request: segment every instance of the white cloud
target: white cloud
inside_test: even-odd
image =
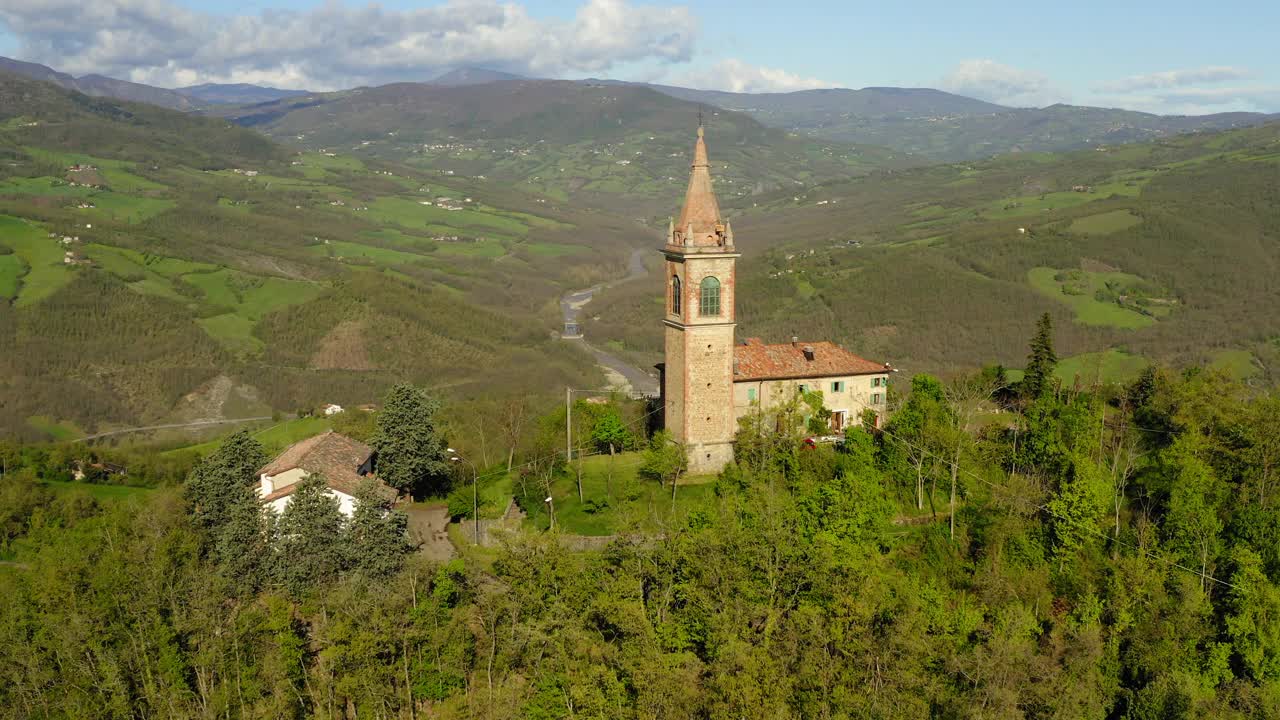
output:
[[[743,93],[781,92],[836,87],[831,83],[815,78],[802,76],[780,69],[752,65],[737,59],[725,59],[708,68],[680,74],[673,82],[700,89],[709,89]]]
[[[436,7],[391,11],[376,5],[348,6],[337,0],[305,10],[266,10],[256,15],[218,16],[187,10],[167,0],[0,0],[0,23],[19,39],[19,56],[79,75],[94,72],[156,85],[173,86],[203,82],[254,82],[321,90],[405,80],[423,80],[451,67],[474,65],[538,76],[601,72],[621,63],[644,61],[674,64],[691,58],[698,21],[686,7],[634,5],[624,0],[587,0],[568,21],[533,19],[521,5],[487,0],[455,0]]]
[[[1052,83],[1048,77],[1039,73],[1019,69],[987,59],[974,59],[961,62],[954,70],[941,81],[941,86],[950,92],[1013,107],[1038,107],[1070,100],[1069,94]]]
[[[1111,107],[1119,107],[1166,115],[1200,115],[1224,112],[1262,112],[1271,113],[1280,111],[1280,86],[1253,85],[1210,88],[1182,88],[1160,92],[1154,92],[1101,95],[1092,100],[1098,104]]]
[[[1099,90],[1111,92],[1130,92],[1134,91],[1182,87],[1193,85],[1215,83],[1241,79],[1248,76],[1248,71],[1241,68],[1226,66],[1207,66],[1202,68],[1156,72],[1131,76],[1102,84]]]
[[[1207,66],[1201,68],[1165,71],[1132,76],[1103,83],[1098,86],[1095,101],[1101,104],[1123,107],[1161,114],[1177,114],[1194,115],[1230,111],[1253,111],[1274,112],[1280,109],[1280,86],[1260,84],[1221,84],[1249,77],[1251,73],[1246,69],[1228,66]]]

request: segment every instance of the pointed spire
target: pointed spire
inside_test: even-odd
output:
[[[691,236],[685,238],[683,244],[700,245],[723,245],[723,234],[724,228],[717,200],[713,191],[708,157],[704,139],[704,130],[701,123],[698,127],[690,178],[683,209],[675,224],[677,228],[692,228]]]

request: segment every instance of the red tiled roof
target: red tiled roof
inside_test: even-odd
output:
[[[889,372],[885,365],[864,359],[830,342],[802,342],[767,345],[756,338],[750,338],[744,344],[734,346],[734,382],[877,374]],[[812,359],[807,358],[806,349],[812,349]]]
[[[275,459],[259,471],[260,475],[275,476],[293,469],[301,469],[310,474],[323,474],[329,488],[353,496],[357,488],[368,476],[361,476],[357,470],[369,460],[373,450],[367,445],[333,431],[329,431],[291,445]],[[296,488],[296,483],[278,489],[263,499],[269,501],[291,494]],[[382,493],[389,499],[394,499],[398,493],[378,480]]]

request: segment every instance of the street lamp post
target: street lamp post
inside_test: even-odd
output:
[[[479,545],[479,528],[478,505],[478,492],[477,488],[478,474],[475,465],[460,455],[452,448],[448,448],[447,451],[452,462],[463,462],[471,468],[473,477],[473,508],[474,540],[475,544]]]

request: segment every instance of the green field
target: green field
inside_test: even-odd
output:
[[[230,351],[242,355],[252,355],[261,351],[265,345],[253,335],[254,321],[232,312],[219,315],[198,319],[197,323],[213,338]]]
[[[1110,349],[1102,352],[1088,353],[1073,356],[1061,360],[1054,373],[1069,387],[1078,376],[1082,385],[1091,385],[1095,379],[1103,383],[1127,383],[1135,380],[1150,363],[1145,358],[1114,349]]]
[[[25,263],[28,269],[21,281],[21,287],[17,294],[16,305],[25,306],[33,304],[57,291],[71,280],[71,273],[63,262],[64,250],[58,240],[48,237],[48,232],[17,218],[0,215],[0,241],[13,250]]]
[[[1013,218],[1039,214],[1049,211],[1066,209],[1115,196],[1133,197],[1138,196],[1149,178],[1145,175],[1136,175],[1129,172],[1117,176],[1110,182],[1094,187],[1092,192],[1063,191],[1005,198],[989,204],[985,210],[988,217],[995,218]]]
[[[552,486],[557,526],[565,532],[590,536],[610,535],[633,526],[652,529],[673,517],[683,515],[691,509],[705,504],[714,494],[714,485],[710,483],[681,485],[676,489],[676,507],[672,507],[670,488],[660,487],[657,483],[639,478],[637,472],[643,461],[642,452],[621,453],[611,460],[608,456],[595,456],[582,459],[584,503],[578,500],[576,473],[558,475]],[[546,508],[545,504],[528,508],[528,521],[539,528],[546,528],[549,524]],[[603,506],[592,505],[592,501],[607,503]]]
[[[1045,295],[1070,306],[1076,313],[1076,321],[1086,325],[1107,326],[1128,329],[1147,327],[1155,322],[1153,318],[1110,302],[1099,301],[1093,296],[1095,291],[1105,286],[1107,281],[1132,282],[1141,283],[1141,278],[1123,273],[1082,272],[1089,282],[1083,294],[1067,294],[1063,289],[1063,284],[1054,278],[1060,271],[1054,268],[1038,267],[1028,271],[1028,279],[1033,288]]]
[[[118,501],[141,497],[155,491],[151,488],[133,486],[97,484],[78,482],[69,482],[46,480],[40,483],[53,491],[60,494],[84,493],[99,501]]]
[[[585,251],[585,247],[560,243],[540,242],[532,242],[521,246],[528,248],[530,253],[537,256],[552,257],[562,257],[567,255],[571,255]]]
[[[274,457],[291,444],[324,432],[332,428],[332,424],[329,419],[317,417],[306,417],[284,421],[253,433],[253,435],[263,447],[267,454]],[[218,449],[226,437],[199,444],[170,450],[163,454],[189,453],[193,452],[200,456],[204,456]]]
[[[1244,380],[1260,374],[1261,370],[1256,363],[1253,355],[1247,350],[1223,350],[1213,354],[1209,367],[1213,369],[1226,372],[1233,380]]]
[[[409,263],[422,262],[428,260],[428,256],[386,248],[343,241],[331,241],[327,244],[310,246],[308,249],[313,253],[319,255],[327,255],[336,259],[348,260],[355,258],[365,258],[376,264],[391,266]]]
[[[56,152],[37,148],[28,148],[23,149],[43,161],[67,167],[78,164],[96,167],[96,172],[112,190],[129,193],[162,191],[168,188],[164,185],[137,175],[135,163],[97,157],[85,154]]]
[[[16,298],[20,284],[20,278],[26,271],[26,266],[22,259],[14,253],[0,255],[0,299],[11,299]]]
[[[1142,223],[1142,218],[1135,215],[1130,210],[1118,210],[1087,216],[1073,220],[1068,230],[1073,233],[1096,234],[1107,234],[1117,232]]]
[[[44,416],[32,416],[27,419],[27,425],[48,435],[54,440],[60,442],[74,440],[84,436],[84,432],[73,424],[68,422],[58,422],[51,418]]]
[[[222,308],[228,308],[232,312],[201,318],[197,321],[208,334],[229,350],[241,354],[255,354],[263,348],[263,343],[253,335],[254,325],[266,314],[281,307],[304,303],[315,298],[324,290],[319,284],[273,277],[252,276],[225,268],[211,272],[195,272],[181,276],[184,281],[200,290],[206,303]]]

